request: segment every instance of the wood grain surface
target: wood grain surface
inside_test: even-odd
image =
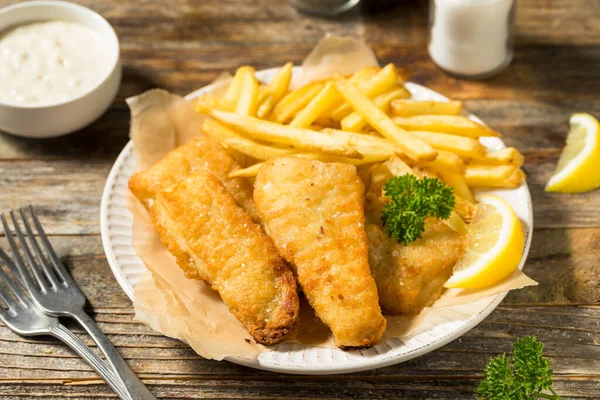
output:
[[[0,211],[34,203],[60,256],[89,298],[89,312],[152,391],[160,398],[269,398],[312,399],[366,398],[471,399],[489,357],[508,351],[516,338],[533,334],[545,343],[555,374],[555,389],[566,399],[600,399],[600,190],[580,195],[548,194],[542,190],[556,163],[568,128],[568,117],[572,112],[587,111],[600,118],[600,2],[596,0],[518,0],[514,60],[507,70],[486,81],[455,80],[437,69],[427,55],[427,4],[426,0],[382,1],[363,0],[362,6],[338,18],[326,19],[300,14],[285,0],[88,0],[78,2],[99,12],[112,23],[121,41],[124,76],[119,95],[107,113],[91,126],[68,137],[46,140],[27,140],[0,133]],[[210,82],[223,70],[232,71],[241,64],[253,64],[257,69],[278,66],[287,61],[300,62],[326,32],[360,36],[372,45],[380,61],[412,66],[412,80],[464,102],[467,109],[504,134],[506,143],[517,147],[527,155],[526,170],[534,204],[535,229],[531,251],[524,270],[541,285],[511,293],[487,319],[463,337],[430,354],[402,364],[368,372],[334,376],[288,376],[202,359],[182,343],[159,335],[133,320],[132,305],[113,278],[105,258],[99,234],[99,209],[101,193],[111,165],[127,141],[129,115],[124,98],[158,86],[183,95]],[[84,399],[116,397],[88,366],[58,341],[45,338],[22,338],[0,325],[0,399],[48,398]],[[76,326],[72,326],[87,344],[94,345]],[[0,0],[0,7],[17,2]],[[0,237],[0,246],[6,247],[5,239]]]

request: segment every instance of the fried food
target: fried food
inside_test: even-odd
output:
[[[494,131],[488,127],[463,116],[453,115],[416,115],[409,117],[394,117],[393,122],[400,127],[408,131],[425,131],[440,132],[474,138],[485,136],[502,137],[500,133]]]
[[[336,78],[334,81],[336,88],[352,108],[362,116],[376,131],[396,144],[412,159],[416,161],[431,161],[437,156],[437,152],[427,144],[415,138],[402,129],[395,125],[385,112],[378,108],[372,101],[349,82],[341,78]]]
[[[361,159],[362,155],[358,151],[331,137],[310,129],[296,128],[287,125],[283,125],[256,118],[236,114],[221,112],[216,110],[211,112],[211,116],[223,123],[230,125],[243,132],[247,135],[257,140],[276,143],[280,145],[292,146],[297,149],[309,151],[319,151],[326,154],[337,155],[353,158]]]
[[[369,245],[369,264],[378,289],[380,304],[384,313],[393,315],[400,314],[416,315],[424,308],[431,305],[441,294],[444,284],[452,274],[454,266],[462,256],[466,243],[466,236],[460,236],[443,222],[435,219],[429,219],[421,238],[405,246],[390,238],[381,226],[374,224],[367,224],[365,228],[367,233]]]
[[[391,110],[392,114],[403,117],[407,117],[417,115],[460,115],[462,107],[462,103],[459,101],[423,101],[404,99],[400,99],[392,101]]]
[[[378,342],[386,326],[378,301],[377,289],[368,265],[367,240],[364,228],[363,186],[356,174],[355,167],[345,164],[286,157],[267,161],[260,169],[256,179],[254,196],[257,207],[267,232],[273,238],[278,249],[284,258],[292,264],[301,287],[318,317],[332,330],[336,345],[340,347],[361,347],[370,346]]]
[[[252,336],[258,343],[269,344],[278,343],[292,334],[298,320],[299,304],[295,279],[279,255],[272,241],[243,209],[237,206],[231,194],[216,177],[207,171],[200,169],[169,190],[160,192],[151,207],[153,221],[162,241],[176,258],[179,265],[189,277],[203,280],[217,291],[234,316],[245,325]]]
[[[517,166],[511,165],[498,165],[472,164],[467,166],[465,177],[468,186],[476,188],[481,187],[500,187],[515,188],[520,186],[525,177],[521,170]]]
[[[237,204],[250,214],[254,220],[258,221],[257,215],[252,197],[252,186],[243,178],[238,177],[230,178],[228,174],[241,168],[226,150],[218,143],[207,137],[198,137],[171,151],[157,163],[149,169],[135,174],[129,179],[129,188],[132,192],[148,209],[159,192],[171,190],[176,184],[195,171],[203,169],[208,171],[217,177],[233,196]]]
[[[464,222],[458,217],[443,221],[432,218],[427,219],[422,237],[404,246],[389,236],[382,224],[381,217],[386,198],[379,194],[380,190],[376,192],[369,191],[365,195],[365,204],[366,230],[369,246],[369,264],[378,289],[380,304],[384,314],[403,314],[414,315],[437,300],[442,292],[444,283],[451,277],[454,266],[462,256],[466,246]],[[412,170],[396,158],[387,163],[389,168],[394,171],[394,175],[413,173],[420,177],[428,174],[424,171]],[[461,235],[452,228],[458,221],[463,228]]]

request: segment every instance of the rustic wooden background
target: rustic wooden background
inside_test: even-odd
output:
[[[470,399],[489,357],[509,350],[514,339],[531,333],[543,341],[555,371],[555,389],[567,399],[599,399],[600,391],[600,191],[577,195],[547,194],[542,191],[563,146],[571,112],[584,111],[600,116],[600,0],[518,0],[515,59],[506,71],[487,81],[454,80],[435,67],[427,55],[427,1],[399,0],[384,9],[361,8],[333,20],[301,15],[285,1],[258,0],[78,0],[110,20],[120,37],[124,71],[123,85],[114,104],[100,120],[81,132],[63,138],[48,140],[25,140],[0,133],[0,211],[34,203],[61,257],[89,298],[89,311],[150,389],[160,398],[422,398]],[[496,311],[468,334],[435,352],[406,363],[374,371],[337,376],[286,376],[203,359],[182,343],[161,336],[133,320],[131,304],[114,279],[105,258],[100,238],[99,209],[101,194],[110,167],[128,139],[129,114],[123,99],[153,87],[162,87],[183,95],[213,80],[221,70],[232,71],[243,63],[261,68],[278,66],[287,61],[300,62],[326,32],[360,36],[372,45],[381,61],[412,66],[413,80],[459,100],[495,129],[504,133],[507,144],[517,147],[528,156],[525,166],[534,203],[535,225],[533,244],[525,269],[541,286],[511,293]],[[39,397],[83,399],[115,396],[80,359],[61,344],[49,339],[24,339],[0,325],[0,399]],[[0,0],[2,7],[16,1]]]

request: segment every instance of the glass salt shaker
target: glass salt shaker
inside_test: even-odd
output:
[[[461,78],[480,79],[487,78],[500,72],[510,64],[513,54],[513,32],[516,4],[516,0],[430,0],[429,22],[430,30],[429,53],[435,64],[450,75]]]

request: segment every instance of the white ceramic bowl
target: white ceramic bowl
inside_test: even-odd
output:
[[[93,88],[73,99],[67,101],[37,105],[26,105],[0,101],[0,130],[9,133],[24,137],[43,138],[60,136],[76,131],[90,124],[104,113],[116,96],[121,80],[121,69],[119,43],[117,36],[112,27],[103,17],[91,10],[79,5],[62,1],[32,1],[9,6],[0,10],[0,32],[4,31],[15,26],[41,20],[60,20],[80,23],[96,31],[104,40],[108,50],[109,64],[106,74]]]

